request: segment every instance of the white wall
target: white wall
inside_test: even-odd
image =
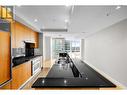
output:
[[[45,60],[50,60],[51,58],[51,37],[45,36],[45,46],[44,44],[45,52]]]
[[[51,66],[51,61],[50,63],[51,57],[51,37],[47,36],[44,34],[43,35],[43,67],[46,68],[50,68]]]
[[[40,54],[43,55],[43,33],[39,33],[39,46]]]
[[[84,52],[85,54],[84,49],[84,39],[81,39],[81,59],[84,60]]]
[[[91,64],[111,77],[122,84],[126,86],[127,86],[127,19],[126,19],[107,28],[92,35],[86,38],[85,39],[85,43],[84,41],[85,47],[85,52],[84,50],[85,56],[85,62],[88,62],[86,63]]]

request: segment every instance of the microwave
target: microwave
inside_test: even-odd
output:
[[[27,43],[26,41],[25,45],[25,49],[26,48],[30,49],[35,48],[35,43]]]
[[[35,43],[25,43],[25,56],[29,56],[27,57],[31,56],[34,56],[34,53]]]

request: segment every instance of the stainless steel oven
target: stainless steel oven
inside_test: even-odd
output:
[[[31,62],[32,62],[32,75],[33,75],[40,71],[41,69],[41,61],[40,57],[36,57],[38,58],[34,58]]]

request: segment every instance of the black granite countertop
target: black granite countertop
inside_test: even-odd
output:
[[[74,77],[71,69],[69,65],[70,64],[64,64],[62,65],[58,64],[54,64],[53,66],[46,77],[49,78],[55,78],[53,77],[58,78],[63,78],[70,77]]]
[[[69,63],[61,65],[57,63],[53,65],[47,76],[44,78],[38,78],[32,86],[34,88],[52,87],[116,87],[115,85],[104,77],[89,66],[81,60],[79,59],[71,59],[73,60]],[[74,75],[77,74],[76,76]]]
[[[28,57],[24,56],[16,57],[12,59],[13,67],[17,66],[31,60],[32,59],[43,55],[36,55],[34,56],[30,56]]]
[[[115,85],[107,82],[105,81],[102,82],[98,81],[97,81],[93,79],[93,81],[82,78],[38,78],[34,84],[33,83],[32,88],[46,88],[50,87],[48,88],[53,87],[51,88],[56,87],[60,87],[64,88],[62,87],[67,88],[67,87],[76,88],[83,87],[86,88],[95,88],[95,87],[99,88],[102,87],[100,88],[107,87],[115,87]]]

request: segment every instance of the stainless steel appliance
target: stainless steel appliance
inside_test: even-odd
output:
[[[31,62],[32,62],[32,75],[33,75],[40,71],[41,69],[41,61],[40,57],[36,57],[38,58],[34,58]]]

